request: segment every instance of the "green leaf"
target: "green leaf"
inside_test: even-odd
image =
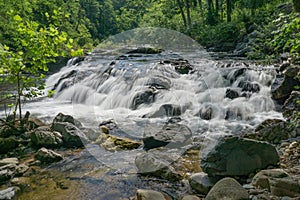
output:
[[[22,21],[22,18],[18,15],[16,15],[12,18],[16,21]]]

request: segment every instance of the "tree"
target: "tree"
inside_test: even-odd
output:
[[[68,55],[69,50],[73,56],[82,52],[82,50],[75,51],[71,51],[73,40],[69,38],[66,32],[60,31],[52,24],[48,26],[42,26],[38,23],[30,20],[24,19],[13,11],[10,11],[9,15],[11,25],[15,27],[15,31],[13,32],[11,37],[15,44],[11,47],[5,45],[1,45],[0,50],[0,74],[4,75],[6,76],[1,76],[1,80],[15,85],[17,92],[16,94],[7,94],[14,98],[14,116],[16,119],[16,114],[18,110],[21,126],[23,122],[22,117],[22,100],[29,98],[38,96],[44,88],[42,80],[44,76],[43,72],[48,71],[47,63],[51,62],[55,62],[55,57]],[[45,12],[46,17],[50,15]]]

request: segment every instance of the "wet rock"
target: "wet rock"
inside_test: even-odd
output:
[[[226,89],[225,98],[234,99],[239,97],[239,93],[237,91],[230,88],[228,88]]]
[[[293,113],[295,111],[300,111],[300,104],[296,102],[299,101],[300,101],[300,91],[293,91],[289,97],[285,102],[282,108],[283,110],[283,116],[287,118],[291,118],[295,117]]]
[[[241,81],[240,83],[239,81],[238,87],[240,87],[244,93],[245,92],[258,93],[260,90],[260,85],[258,83],[254,83],[249,81]]]
[[[189,183],[192,189],[196,191],[197,193],[204,194],[206,195],[213,186],[214,184],[211,180],[206,173],[202,172],[194,174],[189,178]]]
[[[272,98],[278,102],[278,103],[283,104],[288,97],[289,97],[295,86],[300,85],[300,82],[298,81],[293,78],[286,76],[277,76],[277,77],[271,88],[271,90]]]
[[[68,73],[63,75],[54,85],[52,90],[56,90],[56,92],[59,92],[65,89],[66,88],[67,88],[74,84],[74,80],[73,79],[77,76],[78,72],[77,70],[73,70]]]
[[[248,134],[246,137],[248,138],[257,140],[262,141],[266,141],[275,144],[277,144],[284,140],[295,136],[291,135],[293,133],[290,128],[290,124],[287,122],[282,121],[277,123],[275,122],[278,120],[274,120],[276,121],[274,122],[268,126],[262,127],[263,126],[257,127],[260,129],[254,133]]]
[[[192,132],[191,131],[187,126],[179,124],[167,124],[165,125],[157,128],[153,127],[146,127],[145,129],[144,136],[143,140],[145,149],[151,149],[159,147],[166,146],[169,148],[179,148],[191,142],[190,140],[192,136]]]
[[[250,116],[249,117],[250,109],[245,106],[243,106],[235,104],[233,105],[231,105],[226,108],[226,112],[225,117],[226,120],[248,120]]]
[[[75,119],[70,115],[66,115],[62,113],[60,113],[53,119],[53,123],[62,122],[67,122],[72,124],[79,128],[81,128],[82,127],[82,123],[79,121]]]
[[[17,187],[9,187],[9,188],[2,190],[0,190],[0,200],[9,200],[14,199],[14,198],[19,190],[21,190]]]
[[[210,176],[246,176],[256,171],[257,170],[264,169],[271,165],[275,166],[278,164],[279,158],[278,154],[274,146],[270,144],[265,142],[261,142],[253,140],[240,138],[238,137],[230,136],[221,138],[209,151],[206,155],[202,156],[201,165],[202,169]]]
[[[280,119],[267,119],[264,121],[256,127],[255,132],[257,132],[264,129],[265,128],[266,128],[270,126],[284,121]]]
[[[136,200],[171,200],[171,199],[167,194],[152,190],[138,189],[136,193]]]
[[[17,165],[15,164],[7,164],[0,167],[0,182],[2,182],[6,181],[10,179],[15,175],[16,171],[16,169]]]
[[[164,50],[150,47],[142,47],[140,48],[139,48],[129,51],[128,54],[132,54],[136,53],[141,54],[158,54],[162,52]]]
[[[69,147],[82,147],[88,140],[88,139],[83,133],[83,132],[74,125],[68,122],[54,122],[51,127],[51,131],[55,132],[56,131],[60,133],[61,133],[64,144],[64,146]]]
[[[187,195],[183,197],[182,196],[181,200],[200,200],[200,198],[194,195]]]
[[[138,169],[138,173],[142,175],[149,175],[151,176],[163,178],[172,181],[177,181],[181,179],[182,178],[180,174],[176,172],[174,168],[171,165],[175,160],[179,158],[179,154],[174,157],[171,156],[175,155],[170,152],[162,150],[158,150],[154,149],[156,150],[151,150],[147,152],[144,152],[136,156],[135,163]]]
[[[217,110],[216,112],[216,107],[212,106],[214,105],[208,104],[206,104],[202,106],[199,111],[197,115],[198,116],[200,116],[200,118],[206,120],[210,120],[215,117]]]
[[[14,137],[11,137],[7,138],[0,138],[0,154],[4,154],[10,151],[11,151],[16,148],[19,144],[16,138]]]
[[[115,136],[109,135],[104,133],[99,136],[100,137],[96,140],[96,144],[98,144],[102,147],[110,151],[123,150],[130,150],[139,148],[142,144],[142,143],[132,140]]]
[[[45,148],[41,148],[41,150],[40,148],[36,154],[35,153],[35,158],[39,160],[43,163],[45,164],[49,164],[52,163],[57,162],[63,159],[62,155],[59,154],[51,150],[49,150]]]
[[[235,179],[231,178],[225,178],[223,179],[222,179],[215,184],[206,197],[205,200],[214,200],[225,199],[236,200],[249,199],[249,196],[247,192]]]
[[[182,113],[187,109],[183,107],[178,105],[169,104],[165,104],[161,106],[160,107],[158,110],[151,114],[144,116],[145,117],[154,118],[161,117],[165,117],[165,116],[169,117],[178,116],[182,114]]]
[[[137,93],[133,99],[132,103],[131,104],[131,109],[135,110],[136,109],[142,104],[149,104],[154,102],[155,100],[155,96],[157,92],[152,88],[148,88],[143,91]]]
[[[165,60],[160,62],[160,64],[170,64],[175,67],[175,70],[180,74],[187,74],[191,71],[193,70],[193,66],[187,61],[189,60],[179,59],[173,59],[171,60]]]
[[[43,131],[37,130],[30,134],[31,142],[32,142],[34,146],[41,147],[59,147],[63,145],[62,135],[58,132]]]
[[[239,77],[245,73],[247,69],[245,68],[239,68],[241,69],[236,69],[231,71],[226,77],[226,79],[230,81],[231,84],[237,80],[238,78]]]
[[[261,189],[266,189],[271,192],[271,194],[278,196],[296,197],[300,197],[300,179],[297,179],[289,176],[289,174],[282,169],[271,169],[269,170],[263,170],[256,174],[253,179],[251,184],[256,187],[260,188]]]
[[[170,89],[171,85],[171,81],[165,77],[161,76],[157,76],[153,77],[149,78],[149,79],[146,84],[148,86],[153,87],[159,89]]]

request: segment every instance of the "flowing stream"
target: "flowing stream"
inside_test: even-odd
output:
[[[275,111],[275,106],[270,96],[270,87],[275,75],[273,66],[258,66],[246,61],[228,60],[217,61],[210,58],[209,54],[204,49],[190,52],[179,52],[167,51],[157,54],[142,54],[130,53],[116,56],[110,52],[95,51],[82,62],[77,62],[73,59],[58,72],[47,78],[46,84],[48,90],[55,89],[57,93],[51,98],[45,98],[40,101],[26,104],[24,110],[29,110],[32,115],[50,123],[54,116],[60,112],[74,116],[93,132],[99,132],[99,123],[109,120],[113,120],[119,128],[115,134],[119,136],[141,140],[145,131],[173,119],[186,125],[192,130],[194,141],[200,138],[205,138],[212,141],[222,135],[235,134],[240,134],[251,131],[262,121],[269,118],[282,118],[281,114]],[[53,198],[84,199],[125,199],[133,195],[137,188],[149,188],[163,191],[174,197],[178,197],[182,193],[186,192],[187,188],[182,184],[172,185],[166,181],[138,176],[134,162],[135,156],[143,150],[109,152],[90,142],[80,154],[69,157],[57,164],[52,165],[48,169],[57,170],[57,176],[63,176],[69,181],[77,182],[71,188],[71,192],[53,193]],[[31,194],[30,199],[35,199],[35,195]],[[43,197],[40,193],[36,199]],[[183,68],[189,71],[179,71]]]

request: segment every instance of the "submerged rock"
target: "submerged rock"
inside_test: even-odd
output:
[[[193,66],[187,61],[189,60],[185,60],[180,58],[181,59],[174,59],[161,61],[160,64],[170,64],[175,67],[175,70],[180,74],[187,74],[191,72],[193,70]]]
[[[139,148],[142,144],[141,142],[134,141],[130,139],[118,137],[117,136],[109,135],[104,133],[100,135],[96,141],[96,144],[98,144],[102,147],[110,151],[123,150],[130,150]]]
[[[164,50],[150,47],[142,47],[140,48],[139,48],[132,50],[126,53],[131,54],[135,54],[133,53],[142,54],[158,54],[162,52]]]
[[[60,133],[61,133],[64,144],[64,146],[69,147],[83,147],[86,142],[88,141],[88,139],[80,129],[79,129],[74,125],[68,122],[54,122],[51,127],[51,131],[56,131]]]
[[[260,85],[257,83],[253,83],[249,81],[242,81],[238,84],[238,88],[239,86],[242,90],[242,92],[246,92],[257,93],[260,91]]]
[[[154,149],[156,150],[151,150],[147,152],[144,152],[136,156],[135,163],[138,169],[138,173],[142,175],[148,175],[163,178],[172,181],[177,181],[181,179],[182,178],[180,174],[176,172],[174,168],[170,165],[176,160],[180,157],[178,155],[173,158],[172,155],[174,155],[170,152]]]
[[[153,87],[159,89],[170,89],[171,85],[171,81],[165,77],[163,76],[157,76],[149,78],[146,84],[148,86]]]
[[[166,146],[169,148],[179,148],[191,142],[192,133],[190,129],[187,126],[179,124],[167,124],[165,125],[157,128],[151,127],[145,128],[144,136],[143,140],[145,149],[151,149],[159,147]]]
[[[187,109],[179,105],[167,104],[165,104],[161,106],[160,107],[158,110],[151,114],[144,116],[145,117],[155,118],[160,117],[169,117],[178,116],[182,114],[182,113]]]
[[[136,109],[142,104],[149,104],[154,102],[156,93],[158,93],[152,88],[148,88],[143,91],[137,93],[134,97],[131,104],[131,109],[135,110]]]
[[[54,132],[37,130],[30,134],[31,142],[32,142],[34,146],[41,147],[59,147],[63,145],[62,135],[58,132]]]
[[[138,189],[136,193],[136,200],[171,200],[171,199],[167,194],[152,190]]]
[[[267,170],[263,170],[256,174],[253,179],[251,183],[254,186],[261,189],[267,189],[272,194],[277,196],[298,197],[300,196],[300,179],[294,178],[290,176],[289,175],[289,174],[282,169],[271,169]]]
[[[212,188],[214,184],[211,179],[206,173],[202,172],[194,174],[189,178],[189,183],[192,189],[196,191],[198,193],[203,194],[207,194],[211,188]]]
[[[215,146],[205,155],[202,157],[201,164],[202,169],[210,176],[247,176],[257,170],[264,169],[271,165],[272,166],[276,166],[279,161],[279,157],[275,147],[270,144],[265,142],[261,142],[253,140],[236,137],[230,136],[232,137],[225,137],[219,140]]]
[[[206,197],[205,200],[218,200],[223,199],[238,200],[249,199],[249,195],[248,193],[235,179],[231,178],[223,178],[215,184]]]
[[[228,88],[226,89],[225,98],[234,99],[239,97],[239,95],[238,91],[235,90],[230,88]]]
[[[35,158],[39,160],[43,163],[48,164],[55,162],[57,162],[63,159],[62,155],[59,154],[51,150],[49,150],[45,148],[41,148],[41,150],[40,148],[36,154],[35,153]]]

